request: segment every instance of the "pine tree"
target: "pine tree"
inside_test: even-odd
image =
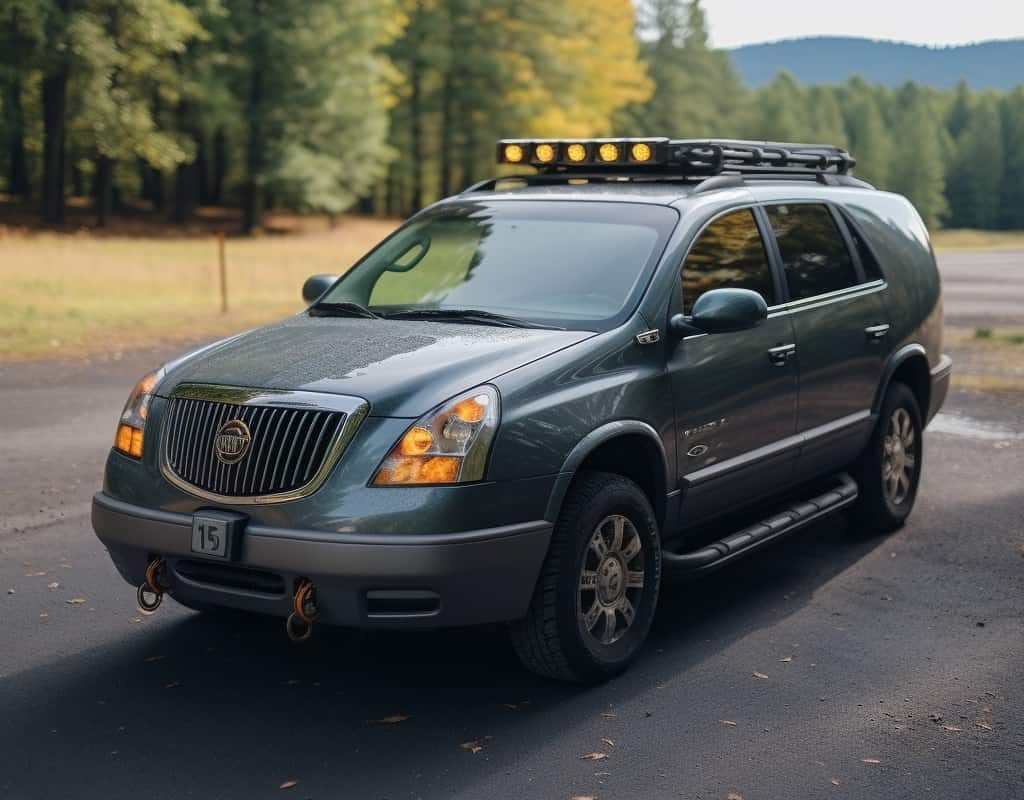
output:
[[[946,161],[943,155],[944,145],[940,131],[940,122],[927,94],[915,84],[906,84],[899,90],[897,101],[901,112],[897,115],[895,128],[897,132],[893,163],[890,172],[889,185],[892,190],[904,194],[914,203],[925,222],[931,227],[938,227],[949,211],[944,191]]]
[[[990,94],[979,99],[971,110],[969,118],[956,143],[956,154],[947,184],[947,193],[951,214],[951,224],[956,227],[995,228],[1000,218],[1000,196],[1003,178],[1003,144],[1002,123],[998,100]]]
[[[846,133],[850,151],[857,161],[855,172],[857,176],[881,188],[887,188],[893,151],[893,137],[883,119],[878,96],[860,77],[854,77],[843,87],[841,107],[844,117]]]
[[[1001,103],[1004,159],[1002,181],[1000,189],[1000,213],[998,223],[1000,227],[1020,230],[1024,229],[1024,86],[1019,86],[1004,96]]]

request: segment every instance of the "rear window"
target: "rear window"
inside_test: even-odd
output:
[[[881,269],[877,259],[863,236],[844,212],[843,217],[862,266],[867,281],[881,280],[883,277]]]
[[[855,271],[853,261],[829,208],[821,204],[781,204],[765,206],[766,211],[778,243],[791,299],[798,300],[832,292],[856,285],[859,281]]]

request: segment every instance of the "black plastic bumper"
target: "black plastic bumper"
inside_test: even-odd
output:
[[[154,556],[164,557],[169,567],[170,595],[188,603],[225,606],[284,616],[292,610],[292,594],[302,578],[314,582],[322,622],[355,627],[444,627],[512,620],[525,615],[551,535],[551,523],[543,521],[459,533],[411,535],[379,534],[351,534],[295,530],[252,524],[246,526],[237,560],[222,562],[202,558],[191,553],[191,516],[128,504],[99,493],[93,498],[92,525],[125,580],[135,586],[143,582],[146,566]]]

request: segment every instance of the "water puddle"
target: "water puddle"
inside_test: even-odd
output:
[[[942,413],[938,413],[933,419],[927,428],[929,432],[966,437],[978,440],[1003,442],[1018,441],[1024,441],[1024,433],[1007,428],[994,423],[981,421],[965,416]]]

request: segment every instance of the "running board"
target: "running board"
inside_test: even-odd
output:
[[[766,519],[691,552],[682,553],[662,552],[662,564],[666,571],[682,573],[693,573],[713,570],[766,545],[854,503],[859,495],[856,482],[845,472],[835,477],[839,485],[829,491],[804,501],[794,503],[783,511]]]

